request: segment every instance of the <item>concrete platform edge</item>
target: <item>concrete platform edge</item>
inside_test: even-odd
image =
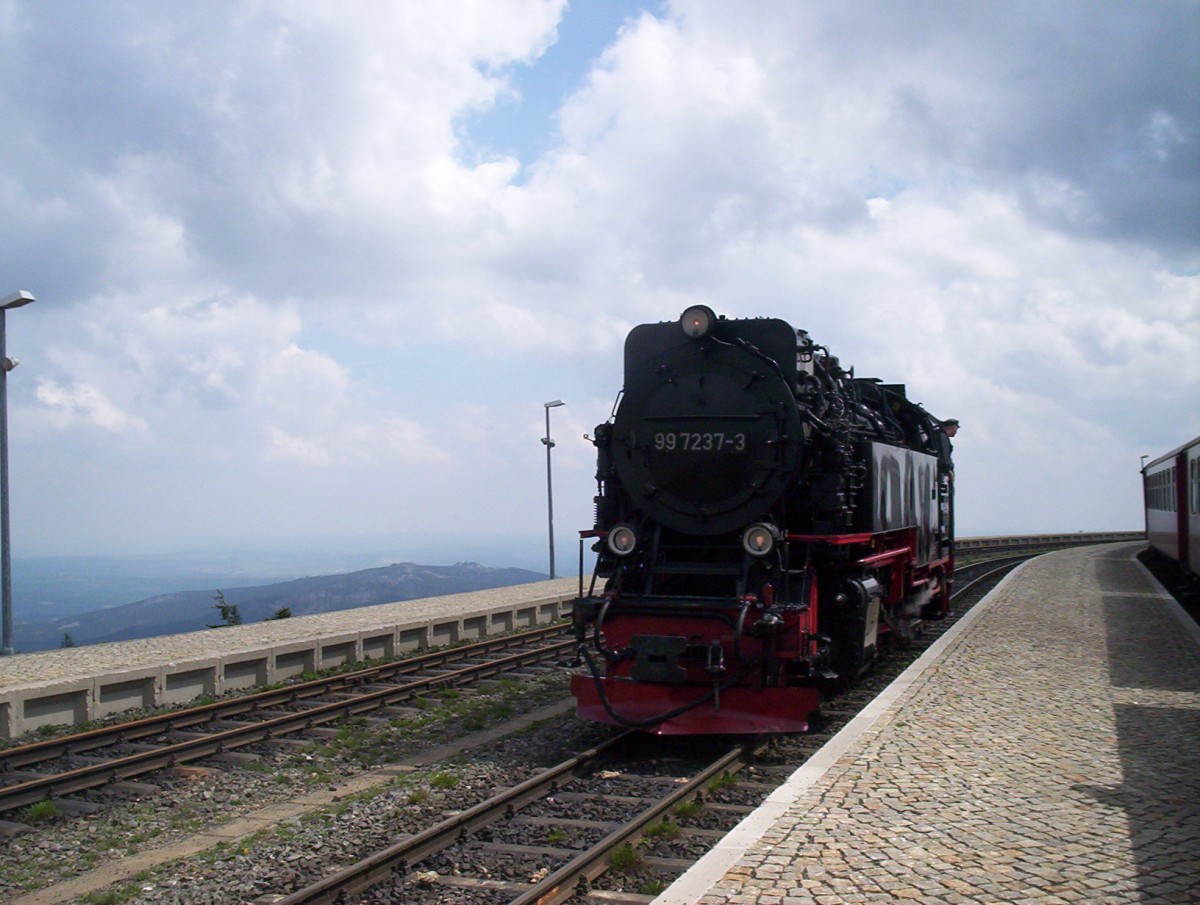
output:
[[[869,729],[975,623],[992,604],[1000,592],[1027,567],[1027,561],[1005,576],[997,586],[874,699],[855,717],[798,769],[752,813],[745,818],[694,865],[652,901],[651,905],[695,905],[786,812],[802,794],[825,774],[865,731]]]

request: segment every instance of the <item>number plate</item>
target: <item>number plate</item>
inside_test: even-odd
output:
[[[747,436],[745,432],[735,431],[725,432],[719,431],[690,432],[686,431],[659,431],[654,433],[652,440],[653,449],[658,452],[734,453],[744,452],[747,447]]]

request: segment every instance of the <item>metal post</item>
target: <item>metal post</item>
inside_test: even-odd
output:
[[[549,546],[549,571],[551,580],[556,578],[554,540],[552,490],[551,465],[551,451],[555,444],[550,435],[550,409],[565,404],[561,399],[544,403],[546,426],[546,434],[541,442],[546,446],[547,464],[547,488],[548,510]]]
[[[7,656],[14,654],[11,597],[11,576],[8,457],[7,400],[7,367],[0,367],[0,594],[2,598],[2,645],[0,655]],[[0,363],[5,363],[6,351],[5,345],[6,309],[0,308]]]
[[[14,654],[12,614],[8,458],[7,375],[17,364],[17,360],[8,358],[6,352],[6,313],[8,309],[27,305],[35,300],[32,294],[23,290],[12,293],[0,299],[0,606],[2,610],[2,639],[0,643],[0,655],[6,656]]]

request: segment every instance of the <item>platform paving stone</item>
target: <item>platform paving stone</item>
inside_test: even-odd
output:
[[[1200,633],[1134,559],[1135,545],[1109,545],[1056,552],[1032,561],[993,592],[984,609],[825,773],[801,792],[780,817],[699,900],[704,905],[749,905],[904,901],[980,905],[1050,905],[1200,902]]]

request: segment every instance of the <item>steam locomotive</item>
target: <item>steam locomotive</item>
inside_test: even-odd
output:
[[[590,588],[573,605],[579,661],[570,683],[580,717],[660,734],[803,732],[823,689],[863,673],[889,639],[912,637],[923,620],[942,617],[948,609],[953,570],[953,475],[948,442],[937,419],[906,398],[904,386],[856,376],[825,348],[780,318],[728,319],[697,305],[673,322],[637,326],[626,339],[623,388],[611,418],[594,431],[598,465],[595,527],[581,534],[598,554]]]

